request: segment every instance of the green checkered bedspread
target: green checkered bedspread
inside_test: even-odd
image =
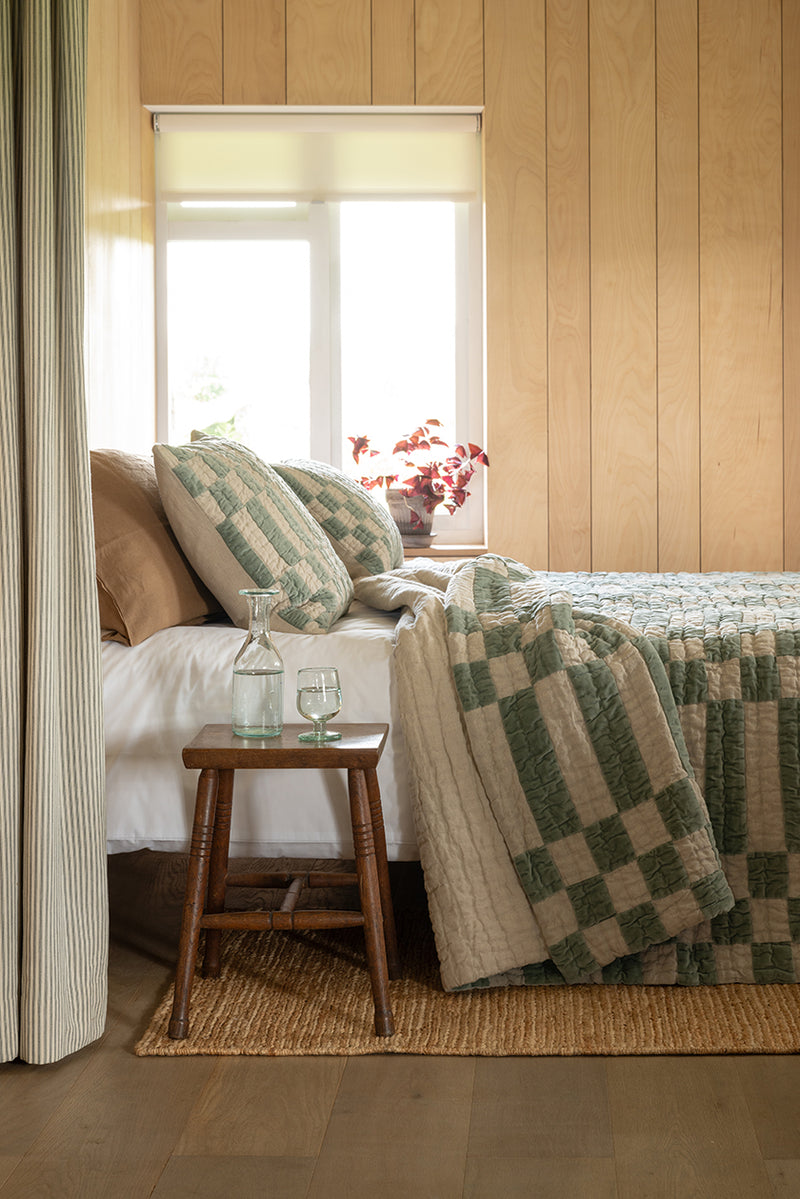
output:
[[[531,983],[589,981],[648,983],[792,982],[800,980],[800,575],[728,574],[722,575],[552,574],[486,555],[453,574],[444,598],[450,659],[469,746],[501,832],[548,949],[549,960],[518,968],[506,981]]]

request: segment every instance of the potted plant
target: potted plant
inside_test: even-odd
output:
[[[480,447],[470,443],[451,446],[435,432],[443,427],[441,422],[431,418],[396,443],[390,455],[386,456],[371,447],[368,437],[351,437],[353,460],[360,465],[363,457],[379,459],[375,473],[361,476],[360,481],[367,489],[384,488],[390,512],[404,537],[430,537],[434,511],[441,504],[451,515],[462,506],[470,494],[467,487],[478,465],[489,466],[488,456]]]

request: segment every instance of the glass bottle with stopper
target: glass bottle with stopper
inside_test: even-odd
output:
[[[271,638],[269,622],[270,609],[273,597],[279,593],[274,589],[245,589],[238,593],[247,599],[249,607],[249,624],[247,636],[233,662],[232,711],[232,730],[237,736],[266,738],[280,735],[283,727],[283,705],[284,671],[283,661]]]

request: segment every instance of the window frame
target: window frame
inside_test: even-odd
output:
[[[156,338],[156,439],[169,441],[170,406],[168,380],[167,281],[167,247],[170,240],[241,240],[298,238],[309,241],[311,249],[310,456],[348,470],[342,459],[342,442],[349,431],[342,428],[339,249],[338,223],[341,199],[300,201],[300,208],[307,209],[307,220],[298,215],[228,218],[198,217],[174,221],[169,215],[170,206],[184,200],[224,201],[240,199],[235,193],[211,195],[192,191],[162,195],[157,185],[155,220]],[[454,201],[457,246],[455,290],[456,300],[455,357],[456,425],[453,435],[457,441],[477,440],[485,446],[485,389],[484,208],[482,195]],[[470,499],[456,514],[436,514],[433,529],[440,546],[484,547],[486,542],[486,471],[478,468],[470,484]],[[386,200],[429,199],[424,195],[386,196]],[[410,422],[438,414],[412,414]]]

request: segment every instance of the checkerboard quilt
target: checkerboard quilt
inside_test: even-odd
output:
[[[455,648],[454,673],[469,725],[471,697],[493,680],[497,710],[512,709],[501,718],[502,735],[518,759],[525,759],[513,722],[525,707],[525,685],[505,696],[496,647],[514,641],[513,624],[519,622],[519,650],[532,666],[534,695],[559,690],[563,676],[579,682],[569,707],[579,706],[580,723],[564,708],[563,731],[547,746],[534,734],[525,767],[542,776],[542,818],[528,847],[515,848],[515,866],[537,912],[555,897],[568,927],[569,951],[577,943],[580,952],[563,967],[563,948],[558,942],[551,961],[537,962],[476,983],[560,983],[571,978],[584,953],[586,906],[601,927],[618,889],[607,880],[638,868],[647,885],[673,877],[684,827],[696,826],[697,810],[685,807],[685,789],[676,810],[665,819],[664,795],[630,803],[647,789],[639,762],[616,756],[628,792],[618,793],[607,764],[601,768],[619,810],[587,826],[581,812],[587,801],[566,794],[582,761],[583,723],[592,712],[582,674],[568,665],[552,670],[556,657],[548,641],[561,646],[571,618],[578,651],[582,642],[611,666],[620,636],[641,650],[673,731],[676,713],[688,759],[710,820],[711,834],[734,902],[662,940],[621,955],[585,975],[586,981],[654,984],[791,983],[800,982],[800,575],[787,573],[627,574],[533,572],[498,559],[482,559],[451,584],[449,626],[463,643],[462,625],[479,623],[486,650],[482,666],[477,627],[470,627],[471,649]],[[640,829],[648,828],[654,800],[657,812],[676,839],[638,854]],[[587,692],[607,714],[595,730],[616,721],[617,696],[591,685]],[[550,795],[566,797],[554,823],[550,815]],[[467,622],[460,612],[471,590],[475,612]],[[587,848],[605,883],[605,890],[590,871]],[[589,679],[597,668],[583,651]],[[684,751],[677,736],[674,745],[683,760]],[[653,653],[663,668],[653,670]],[[643,927],[651,926],[652,907]]]
[[[609,982],[652,982],[666,977],[683,984],[743,982],[774,983],[800,981],[800,575],[793,573],[712,573],[659,575],[585,574],[541,576],[546,587],[556,580],[572,594],[575,604],[626,622],[649,640],[663,663],[677,708],[690,760],[707,805],[720,858],[736,903],[729,911],[680,934],[674,941],[618,962],[602,973]]]
[[[735,910],[735,901],[722,870],[706,805],[694,775],[664,663],[655,643],[614,618],[575,613],[569,591],[544,586],[541,576],[499,558],[483,557],[457,573],[447,590],[445,604],[451,663],[470,747],[497,821],[542,934],[553,966],[565,981],[580,981],[608,965]]]

